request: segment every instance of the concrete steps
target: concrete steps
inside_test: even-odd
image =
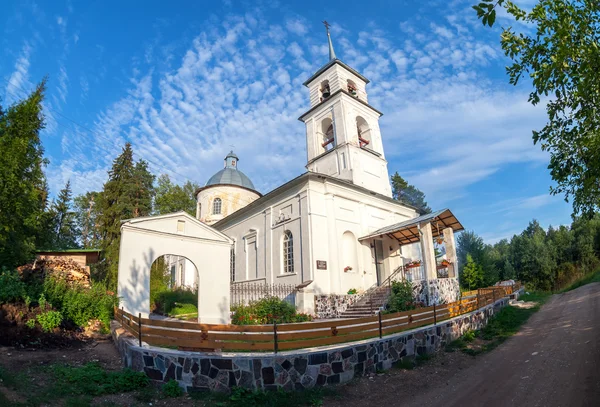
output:
[[[340,316],[342,318],[357,318],[373,316],[385,305],[390,295],[390,289],[387,287],[377,287],[371,294],[367,294],[361,298],[358,302],[348,307]]]

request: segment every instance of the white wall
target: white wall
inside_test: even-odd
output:
[[[198,269],[198,300],[199,322],[208,323],[229,323],[230,296],[229,283],[229,257],[231,241],[224,235],[184,213],[181,213],[129,220],[121,226],[121,243],[119,257],[118,292],[121,306],[127,311],[135,315],[140,313],[147,318],[150,308],[149,296],[150,292],[150,267],[157,258],[166,254],[175,254],[187,257]],[[184,222],[183,231],[180,231],[180,222]]]

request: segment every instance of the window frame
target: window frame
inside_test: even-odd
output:
[[[221,215],[222,213],[222,202],[221,198],[218,198],[218,197],[213,200],[212,209],[212,214],[215,215]],[[217,206],[218,204],[218,211],[216,210]]]
[[[282,244],[281,248],[282,258],[282,274],[284,275],[295,274],[294,259],[294,250],[293,241],[294,241],[292,232],[288,230],[285,230],[282,237]]]

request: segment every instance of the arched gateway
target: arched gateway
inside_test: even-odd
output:
[[[198,273],[198,319],[200,323],[226,324],[230,322],[230,283],[229,279],[230,253],[232,242],[230,238],[182,211],[170,214],[126,220],[121,227],[121,237],[118,274],[118,294],[121,306],[128,312],[134,315],[141,313],[143,317],[148,317],[150,306],[150,268],[157,258],[166,254],[175,254],[187,257],[196,266]]]

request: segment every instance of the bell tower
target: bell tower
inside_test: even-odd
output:
[[[333,47],[328,23],[324,21],[327,31],[329,47],[329,61],[307,80],[304,84],[310,91],[310,109],[299,118],[306,125],[307,153],[307,170],[350,181],[355,184],[387,196],[392,196],[387,163],[385,159],[379,124],[379,119],[382,114],[368,103],[366,88],[369,80],[337,58]]]

